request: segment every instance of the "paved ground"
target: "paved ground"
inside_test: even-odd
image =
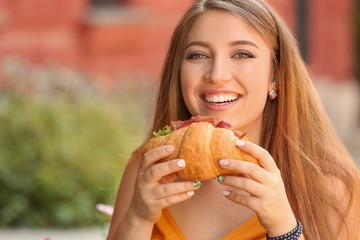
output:
[[[10,230],[6,229],[0,229],[0,240],[105,240],[105,236],[101,229],[82,229],[60,230],[43,229],[45,230],[24,229]]]

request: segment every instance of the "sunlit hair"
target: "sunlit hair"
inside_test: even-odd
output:
[[[264,2],[260,0],[202,0],[195,3],[187,12],[176,27],[163,68],[156,105],[151,132],[159,129],[175,120],[186,120],[191,116],[181,95],[180,78],[180,70],[184,55],[186,40],[191,27],[201,14],[209,10],[216,10],[225,12],[243,19],[259,33],[272,50],[273,58],[274,81],[278,81],[278,96],[273,102],[268,99],[264,110],[263,126],[260,145],[269,151],[275,160],[282,174],[289,200],[296,216],[304,225],[304,232],[306,239],[314,239],[331,240],[336,239],[338,228],[333,225],[334,219],[338,219],[342,229],[346,229],[348,236],[342,235],[341,239],[358,239],[360,216],[359,177],[355,163],[334,130],[330,122],[309,76],[308,71],[300,55],[296,40],[278,15]],[[348,209],[342,209],[344,205],[334,191],[333,183],[342,183],[346,189],[342,194],[349,196],[350,201]]]

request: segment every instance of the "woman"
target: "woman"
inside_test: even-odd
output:
[[[201,187],[195,186],[190,182],[175,178],[174,174],[185,167],[186,163],[181,158],[156,165],[157,161],[171,154],[173,146],[165,146],[152,150],[141,156],[138,150],[134,152],[125,171],[120,185],[108,239],[271,239],[295,230],[291,239],[359,239],[359,173],[350,155],[335,133],[309,77],[306,67],[301,58],[295,39],[275,12],[262,0],[202,0],[196,2],[188,11],[178,25],[173,36],[164,67],[151,132],[175,120],[185,120],[195,115],[216,116],[229,123],[237,129],[246,131],[250,142],[238,141],[237,145],[241,150],[249,153],[259,160],[260,166],[232,159],[220,160],[219,164],[224,168],[238,172],[239,176],[225,176],[223,181],[209,180],[203,182]],[[301,233],[300,223],[305,231]]]

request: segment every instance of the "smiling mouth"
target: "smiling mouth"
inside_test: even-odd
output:
[[[217,105],[225,105],[233,102],[239,99],[239,95],[235,95],[231,94],[232,95],[204,95],[203,97],[206,102],[210,104]]]

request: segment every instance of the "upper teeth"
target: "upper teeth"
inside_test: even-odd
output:
[[[215,103],[220,103],[224,102],[233,101],[237,99],[238,97],[234,95],[213,95],[211,96],[205,96],[205,100],[208,102]]]

